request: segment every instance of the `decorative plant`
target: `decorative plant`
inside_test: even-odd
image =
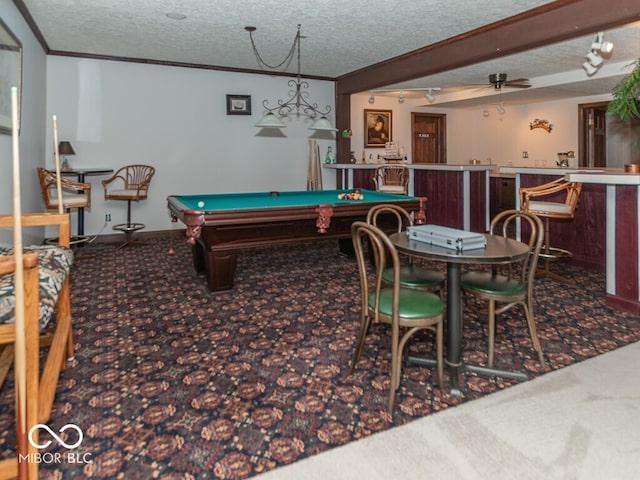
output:
[[[613,99],[609,102],[607,112],[610,114],[618,115],[622,120],[629,120],[633,118],[640,118],[640,109],[639,105],[640,99],[640,58],[633,63],[634,69],[620,81],[612,90]]]

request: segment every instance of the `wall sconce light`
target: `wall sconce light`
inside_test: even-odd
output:
[[[484,107],[483,112],[483,116],[485,117],[489,117],[490,114],[488,108],[486,107]]]
[[[591,45],[591,50],[585,56],[586,61],[582,65],[588,76],[595,74],[602,65],[604,60],[603,55],[608,57],[613,50],[614,46],[613,42],[608,41],[604,41],[604,33],[599,31]]]
[[[369,103],[372,104],[375,102],[375,98],[373,94],[373,93],[372,91],[368,100]]]
[[[497,110],[500,115],[503,115],[506,111],[502,104],[500,104],[497,106]]]
[[[400,104],[404,103],[405,99],[404,96],[404,92],[402,91],[399,96],[398,99],[398,101]]]

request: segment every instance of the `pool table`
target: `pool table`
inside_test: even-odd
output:
[[[341,250],[345,251],[351,247],[350,232],[351,224],[357,220],[364,220],[369,209],[378,203],[394,203],[413,213],[417,223],[423,223],[426,199],[359,189],[362,199],[340,199],[341,194],[350,194],[353,190],[322,190],[318,191],[291,191],[229,194],[173,195],[168,197],[168,207],[173,221],[179,220],[185,225],[188,242],[192,245],[194,266],[197,272],[205,272],[209,288],[213,293],[233,289],[234,274],[238,250],[250,247],[291,243],[303,240],[336,238],[341,241]],[[382,227],[390,232],[394,231],[392,224]]]

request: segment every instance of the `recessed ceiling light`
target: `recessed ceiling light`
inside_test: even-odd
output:
[[[179,13],[171,12],[166,14],[167,17],[174,20],[182,20],[186,19],[186,15]]]

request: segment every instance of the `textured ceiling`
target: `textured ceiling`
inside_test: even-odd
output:
[[[22,0],[52,52],[68,52],[256,70],[259,66],[252,52],[248,33],[243,28],[248,25],[257,27],[254,38],[261,55],[270,64],[280,63],[290,48],[296,33],[297,24],[301,24],[301,71],[306,75],[334,78],[551,2],[535,0],[381,0],[36,0]],[[444,101],[466,106],[495,101],[519,103],[571,96],[607,93],[625,71],[621,68],[640,56],[640,28],[636,27],[607,31],[606,38],[617,41],[614,53],[603,69],[589,79],[580,67],[593,37],[579,38],[533,51],[471,66],[398,85],[402,87],[441,87],[437,103]],[[527,90],[503,89],[499,98],[489,89],[472,88],[468,86],[486,82],[488,73],[507,72],[510,78],[529,77],[533,87]],[[167,17],[168,12],[186,15],[184,20],[174,20]],[[286,71],[295,73],[295,60]],[[482,98],[466,100],[469,96]]]

